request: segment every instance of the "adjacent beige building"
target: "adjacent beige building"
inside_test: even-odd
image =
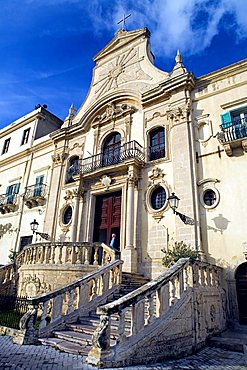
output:
[[[40,108],[0,131],[2,149],[0,178],[2,193],[0,208],[2,236],[0,242],[0,262],[6,264],[10,248],[17,251],[21,249],[23,238],[31,238],[30,223],[34,218],[40,223],[39,231],[46,233],[50,239],[62,242],[103,242],[109,245],[113,234],[116,234],[115,248],[120,250],[124,271],[141,273],[150,278],[156,277],[166,269],[162,265],[163,250],[171,248],[176,241],[183,241],[199,251],[202,259],[224,267],[227,285],[230,290],[229,301],[231,316],[238,319],[235,273],[237,268],[241,265],[237,278],[246,271],[245,256],[247,252],[245,185],[247,178],[246,156],[247,146],[247,64],[246,60],[198,78],[186,70],[179,51],[176,56],[173,70],[168,72],[161,71],[154,67],[147,28],[129,32],[119,30],[109,44],[94,57],[95,65],[91,86],[84,102],[77,112],[71,107],[68,116],[63,123],[44,109]],[[178,210],[180,217],[174,214],[168,203],[168,198],[174,192],[180,199]],[[45,185],[47,190],[44,196],[34,196],[35,189]],[[33,192],[31,198],[27,196],[27,190],[32,185]],[[9,205],[6,199],[11,195],[15,200]],[[242,322],[246,319],[247,313],[241,311]],[[24,133],[30,129],[27,141]],[[42,183],[36,179],[43,176]],[[9,192],[12,185],[17,187]]]

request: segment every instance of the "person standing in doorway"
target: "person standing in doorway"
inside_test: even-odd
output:
[[[113,233],[112,236],[110,243],[110,247],[115,250],[116,244],[115,246],[116,242],[116,235],[117,234]]]

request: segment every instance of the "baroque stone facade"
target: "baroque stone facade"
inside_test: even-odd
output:
[[[233,320],[239,320],[235,276],[239,266],[244,266],[247,247],[246,226],[247,207],[245,203],[245,184],[247,180],[246,160],[247,110],[246,82],[247,78],[247,60],[243,61],[198,78],[186,70],[179,51],[172,72],[163,72],[154,66],[149,41],[150,34],[146,28],[129,32],[119,30],[112,41],[96,55],[92,84],[85,101],[76,113],[72,104],[68,115],[63,123],[44,109],[18,121],[14,126],[16,132],[31,122],[31,118],[37,114],[36,120],[51,120],[50,132],[44,132],[44,139],[39,137],[31,143],[32,155],[28,158],[22,147],[18,153],[4,153],[1,162],[2,199],[0,203],[1,223],[0,256],[6,264],[9,249],[19,251],[31,235],[27,228],[34,217],[40,223],[39,230],[51,240],[62,243],[104,243],[109,245],[112,234],[116,234],[116,247],[124,262],[122,270],[141,273],[150,278],[156,277],[166,270],[162,264],[163,250],[168,250],[177,241],[182,241],[199,251],[201,259],[225,267],[225,288],[229,293],[228,299],[229,311]],[[168,198],[174,191],[180,199],[177,215],[173,213],[168,203]],[[34,180],[40,176],[45,176],[47,192],[41,196],[39,183]],[[6,148],[6,141],[11,133],[10,126],[1,131],[1,145]],[[29,203],[22,196],[30,185],[34,185]],[[12,170],[20,159],[23,166]],[[213,302],[210,310],[213,321],[214,311]],[[38,269],[31,271],[38,279]],[[20,188],[9,188],[18,183]],[[23,285],[26,278],[23,274]]]

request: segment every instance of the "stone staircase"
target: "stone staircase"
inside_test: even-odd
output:
[[[65,352],[76,354],[87,355],[92,346],[92,336],[96,329],[100,323],[100,315],[96,314],[96,309],[87,316],[81,316],[78,321],[74,323],[66,324],[66,328],[63,330],[58,330],[53,332],[53,336],[48,338],[40,338],[39,340],[42,344],[51,346]],[[118,293],[115,293],[108,297],[105,303],[109,303],[114,301],[137,289],[148,282],[149,280],[140,274],[123,272],[122,275],[122,282]],[[118,334],[119,316],[116,314],[111,316],[112,324],[112,328],[110,342],[111,346],[116,345],[118,338]],[[131,313],[125,315],[125,329],[131,331]]]
[[[229,329],[220,334],[222,335],[211,337],[209,341],[209,346],[223,349],[235,352],[239,352],[244,353],[247,355],[247,325],[238,325],[233,329]]]

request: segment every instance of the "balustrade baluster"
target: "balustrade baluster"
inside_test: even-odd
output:
[[[176,298],[176,288],[175,279],[173,279],[169,281],[169,285],[170,299],[169,304],[170,306],[174,304],[175,303],[177,299]]]
[[[62,245],[62,257],[61,255],[62,264],[65,264],[66,262],[67,253],[67,249],[66,245]]]
[[[51,262],[50,260],[51,264],[55,264],[55,252],[56,248],[55,244],[50,248],[52,248],[51,251]]]
[[[206,268],[206,284],[207,286],[211,286],[211,272],[208,266]]]
[[[117,343],[122,343],[126,340],[125,327],[125,315],[127,311],[127,309],[122,309],[119,313],[119,318],[118,331],[119,337],[117,341]]]
[[[46,246],[42,245],[41,250],[41,261],[39,261],[43,264],[45,260],[45,247]]]
[[[61,264],[62,264],[62,253],[63,247],[61,244],[58,248],[59,250],[58,259],[58,263]]]
[[[146,322],[146,324],[148,324],[152,323],[155,319],[156,316],[155,315],[154,297],[154,294],[150,294],[147,298],[148,302],[148,312]]]
[[[85,249],[85,258],[84,263],[85,265],[89,265],[89,247],[86,246]]]
[[[73,312],[74,308],[73,310],[74,298],[74,289],[73,289],[69,291],[68,292],[68,304],[66,312],[66,314],[71,314],[69,313]]]
[[[74,264],[76,263],[77,258],[76,249],[76,245],[74,245],[72,246],[71,255],[71,263]]]
[[[62,316],[63,300],[63,294],[59,294],[58,296],[54,297],[53,302],[52,308],[51,321],[52,322]]]
[[[83,285],[82,284],[79,288],[79,307],[81,307],[88,303],[90,301],[89,296],[89,285],[87,284]]]
[[[166,313],[168,311],[169,307],[169,284],[165,284],[165,285],[158,289],[157,293],[156,306],[156,316],[159,317]]]
[[[81,246],[77,246],[76,249],[76,264],[81,264],[82,262],[82,248]]]
[[[185,290],[184,277],[184,272],[183,269],[180,273],[179,271],[178,280],[178,298],[180,299]]]
[[[39,329],[42,329],[46,327],[47,323],[46,319],[47,315],[48,308],[49,302],[49,300],[48,300],[44,302],[42,306],[44,307],[42,307],[42,311],[39,327]]]
[[[103,284],[103,288],[102,291],[103,293],[107,291],[109,289],[110,273],[111,272],[107,271],[103,274],[103,280],[102,278],[103,282],[102,280]]]
[[[94,255],[94,262],[93,263],[94,265],[98,265],[98,248],[99,247],[95,246]]]
[[[193,270],[193,284],[194,286],[198,286],[199,284],[199,267],[197,263],[195,263],[192,268]]]
[[[97,298],[97,295],[98,281],[95,279],[92,280],[93,284],[92,291],[91,300],[93,300],[96,296]]]
[[[132,308],[131,313],[131,331],[132,335],[136,335],[139,331],[143,329],[145,322],[145,302],[146,301],[142,300],[131,306],[133,307]],[[153,301],[153,296],[149,296],[151,297],[148,297],[149,311],[149,317],[147,320],[148,324],[149,323],[153,321],[155,317]]]

